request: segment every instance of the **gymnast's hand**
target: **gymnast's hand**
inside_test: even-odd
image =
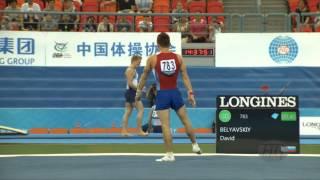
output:
[[[135,101],[140,101],[141,99],[142,91],[137,89],[135,99]]]
[[[196,107],[196,102],[195,97],[193,93],[194,92],[189,92],[188,95],[188,100],[190,104],[194,107]]]

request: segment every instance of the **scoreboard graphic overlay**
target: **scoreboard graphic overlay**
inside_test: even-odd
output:
[[[299,121],[298,96],[217,96],[216,125],[217,138],[216,143],[216,153],[228,153],[269,154],[274,154],[278,153],[283,154],[294,154],[300,152],[299,135]]]

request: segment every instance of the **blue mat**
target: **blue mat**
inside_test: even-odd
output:
[[[9,180],[68,180],[66,179],[86,180],[154,180],[253,180],[319,180],[320,157],[283,157],[279,158],[267,157],[236,157],[220,156],[206,157],[202,156],[190,157],[176,157],[176,162],[168,163],[163,163],[155,162],[156,157],[147,156],[143,157],[127,156],[108,156],[86,157],[28,157],[0,158],[0,179]]]

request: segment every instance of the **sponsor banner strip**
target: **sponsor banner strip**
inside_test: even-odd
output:
[[[22,32],[0,31],[0,65],[3,66],[85,66],[129,66],[132,55],[138,55],[142,56],[142,61],[141,65],[145,65],[148,56],[155,54],[159,51],[156,41],[158,33],[111,33],[61,32]],[[171,43],[170,50],[181,55],[181,37],[180,33],[168,33],[170,37]]]
[[[320,135],[320,117],[306,117],[302,116],[301,118],[300,116],[300,135]]]

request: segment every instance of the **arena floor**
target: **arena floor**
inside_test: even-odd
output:
[[[162,180],[166,179],[173,180],[211,180],[215,179],[224,180],[300,180],[318,180],[320,176],[319,168],[320,166],[320,155],[278,156],[241,156],[237,155],[233,156],[210,154],[199,155],[183,154],[176,156],[176,161],[171,163],[155,162],[154,160],[160,156],[160,154],[120,155],[112,154],[106,155],[100,154],[92,154],[72,155],[65,155],[35,156],[31,155],[25,156],[0,156],[0,180],[64,180],[68,179],[81,180],[106,180],[110,179],[125,180]]]

